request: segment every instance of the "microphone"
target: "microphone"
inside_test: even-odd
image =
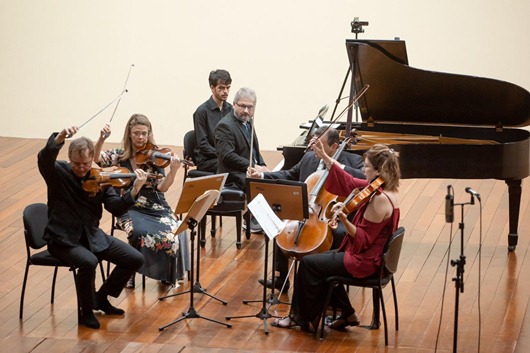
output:
[[[451,185],[447,185],[447,194],[445,200],[445,218],[447,223],[452,223],[454,220],[454,199],[452,194],[451,193]]]
[[[466,192],[476,197],[480,202],[481,198],[480,200],[480,194],[474,190],[470,187],[466,187],[465,189],[465,193]]]

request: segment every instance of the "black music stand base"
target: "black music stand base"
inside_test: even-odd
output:
[[[272,300],[280,302],[276,297],[274,293],[274,288],[272,289],[272,293],[267,300],[267,287],[263,285],[263,296],[262,300],[243,300],[243,304],[247,304],[251,302],[262,302],[262,306],[261,311],[254,315],[228,316],[227,315],[226,320],[229,320],[237,318],[247,318],[254,317],[258,318],[263,321],[264,331],[267,336],[269,333],[267,322],[267,318],[268,319],[272,317],[277,317],[270,314],[269,309],[272,304],[267,307],[267,304],[271,303]],[[268,260],[268,247],[269,241],[268,236],[264,233],[265,241],[265,249],[264,272],[264,276],[265,282],[267,278]],[[274,279],[274,273],[273,276]]]
[[[167,298],[181,295],[189,293],[193,291],[193,293],[200,293],[208,296],[211,298],[216,300],[220,302],[224,305],[228,304],[227,302],[207,292],[207,289],[203,288],[199,280],[200,272],[200,247],[197,246],[197,255],[195,268],[196,274],[197,279],[190,290],[188,290],[181,292],[159,297],[159,300],[163,300]],[[193,278],[190,276],[190,282],[193,282]],[[193,254],[192,256],[191,262],[193,265]],[[193,252],[193,240],[192,242],[192,254]],[[193,267],[190,273],[190,275],[193,271]]]
[[[177,319],[163,326],[159,327],[159,331],[163,331],[164,329],[181,321],[185,319],[201,318],[218,324],[226,326],[227,328],[231,328],[233,326],[229,324],[202,316],[197,312],[194,306],[194,295],[196,287],[201,289],[199,282],[192,286],[190,290],[182,293],[174,294],[159,298],[159,301],[169,297],[186,293],[190,292],[190,305],[187,312],[183,313],[183,317]],[[190,239],[192,251],[191,252],[191,261],[192,265],[194,261],[194,254],[193,249],[194,245],[194,241],[196,234],[195,228],[197,224],[197,220],[190,218],[188,222],[188,226],[190,231]],[[192,284],[194,280],[194,273],[193,268],[190,272],[191,276],[190,281]],[[203,293],[213,297],[207,293],[203,289]],[[197,245],[198,255],[200,251]]]
[[[172,322],[161,327],[159,327],[159,331],[163,331],[164,329],[185,319],[201,318],[218,324],[226,326],[227,328],[231,328],[232,326],[228,324],[209,318],[201,316],[195,309],[194,307],[189,307],[188,311],[185,314],[184,312],[181,318],[177,319]]]

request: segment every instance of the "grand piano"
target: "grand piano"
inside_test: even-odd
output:
[[[530,124],[530,93],[521,87],[511,83],[492,79],[422,70],[409,66],[405,42],[398,40],[346,40],[346,46],[350,64],[351,75],[350,100],[368,84],[369,88],[357,103],[362,122],[352,122],[352,110],[348,114],[348,120],[338,129],[344,129],[346,136],[353,136],[355,143],[349,150],[359,153],[376,143],[386,143],[399,151],[402,178],[498,179],[506,182],[509,194],[509,220],[508,251],[515,251],[518,238],[518,222],[522,189],[521,180],[530,174],[530,131],[518,128]],[[305,130],[292,145],[281,147],[284,157],[284,169],[288,169],[299,161],[304,152],[308,130]]]

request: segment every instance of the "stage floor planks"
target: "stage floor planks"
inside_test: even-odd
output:
[[[527,256],[530,238],[530,181],[524,179],[519,226],[519,242],[515,252],[507,252],[508,216],[507,187],[503,181],[489,180],[412,179],[401,181],[401,224],[407,229],[399,269],[396,275],[399,309],[399,331],[395,331],[391,291],[388,287],[385,292],[389,322],[389,347],[384,347],[384,328],[371,331],[358,327],[341,332],[326,330],[326,337],[323,341],[303,332],[271,327],[271,319],[267,320],[270,333],[265,336],[263,321],[256,317],[227,321],[234,326],[230,328],[202,319],[187,319],[159,332],[158,328],[180,317],[189,308],[190,296],[185,294],[159,301],[158,296],[181,292],[189,288],[186,280],[177,288],[170,288],[148,278],[144,291],[141,286],[141,277],[137,276],[136,289],[125,289],[119,297],[110,301],[127,311],[125,317],[107,317],[97,314],[102,326],[99,331],[77,326],[75,292],[72,275],[65,269],[59,271],[55,302],[53,306],[49,304],[52,273],[50,269],[35,267],[30,268],[23,320],[18,319],[20,293],[26,257],[21,214],[27,204],[46,201],[45,185],[37,170],[36,155],[46,140],[0,137],[0,267],[0,339],[2,351],[13,352],[247,352],[434,352],[439,325],[438,352],[452,352],[455,304],[454,267],[449,266],[446,276],[448,245],[452,234],[453,244],[448,258],[458,259],[462,237],[466,256],[464,292],[460,294],[458,344],[459,352],[477,352],[479,332],[479,280],[480,276],[481,352],[527,352],[530,346],[530,316],[528,308],[530,292],[529,260]],[[226,316],[258,314],[261,303],[242,305],[243,299],[261,299],[262,289],[256,281],[263,276],[264,236],[253,234],[248,241],[244,236],[242,250],[235,247],[235,221],[231,218],[223,218],[223,225],[212,239],[208,233],[206,246],[201,251],[200,283],[209,293],[229,302],[226,306],[202,294],[196,294],[194,304],[200,315],[224,322]],[[450,183],[455,189],[455,202],[463,202],[471,197],[463,191],[469,185],[482,195],[482,223],[479,203],[464,208],[464,237],[459,236],[460,208],[456,206],[453,227],[445,222],[444,208],[446,187]],[[370,324],[372,311],[371,292],[352,288],[349,295],[361,318],[362,325]],[[179,172],[173,188],[166,194],[170,204],[177,205],[183,173]],[[264,152],[268,166],[273,166],[282,159],[279,151]],[[271,315],[285,316],[289,306],[281,304],[270,308]],[[106,212],[101,223],[103,229],[110,229],[110,217]],[[439,326],[444,289],[443,316]],[[181,147],[173,147],[175,152],[181,154]],[[279,298],[288,301],[290,293]],[[477,255],[482,241],[481,258]],[[65,149],[59,156],[65,159]],[[123,232],[116,235],[124,240]]]

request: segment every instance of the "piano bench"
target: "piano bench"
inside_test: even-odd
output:
[[[241,236],[243,213],[246,209],[246,197],[244,192],[238,189],[226,187],[221,190],[219,201],[213,208],[209,209],[206,215],[228,217],[236,217],[236,245],[239,250],[242,244],[241,240]],[[206,229],[206,217],[204,217],[200,225],[199,234],[200,232],[200,241],[201,247],[204,247],[206,243],[205,237]],[[250,230],[248,226],[245,233],[247,239],[250,239]],[[248,224],[250,215],[247,211],[245,214],[245,219]],[[215,236],[215,230],[212,228],[212,237]]]

